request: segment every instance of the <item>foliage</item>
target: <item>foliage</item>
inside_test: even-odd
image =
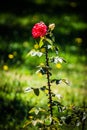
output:
[[[36,56],[41,57],[43,54],[45,57],[45,63],[42,63],[38,66],[37,67],[38,69],[36,73],[40,73],[42,75],[46,75],[47,82],[47,86],[45,86],[37,88],[32,88],[34,87],[28,88],[27,87],[26,92],[30,92],[33,91],[36,96],[39,96],[41,90],[42,91],[47,94],[45,95],[48,97],[48,101],[47,106],[43,107],[34,106],[29,112],[29,119],[24,126],[24,127],[28,126],[26,125],[33,126],[44,129],[48,129],[47,128],[51,130],[53,129],[57,129],[60,125],[69,125],[78,126],[84,123],[86,119],[86,112],[84,110],[80,110],[80,108],[75,108],[77,107],[73,106],[70,108],[68,108],[61,103],[59,99],[61,98],[61,96],[60,94],[56,94],[53,92],[52,91],[52,83],[56,83],[56,85],[58,85],[62,82],[67,83],[65,84],[70,85],[68,80],[64,79],[55,79],[57,78],[51,79],[52,74],[51,69],[52,71],[52,67],[49,65],[52,63],[56,64],[64,62],[66,63],[66,60],[63,58],[58,56],[58,52],[59,52],[58,48],[55,44],[54,35],[53,36],[53,31],[55,27],[55,24],[50,24],[48,27],[47,33],[46,30],[43,36],[42,36],[44,28],[46,26],[43,22],[43,28],[39,30],[38,28],[42,26],[42,22],[35,24],[32,30],[33,37],[36,39],[36,43],[34,46],[34,49],[33,49],[29,52],[27,56]],[[49,56],[49,51],[53,51],[55,52],[55,56]],[[39,38],[39,42],[37,39],[38,38]],[[37,36],[38,33],[38,37]],[[37,25],[39,26],[36,26]],[[85,109],[85,106],[84,107]]]

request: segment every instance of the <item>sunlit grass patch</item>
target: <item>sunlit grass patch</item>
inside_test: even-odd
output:
[[[25,90],[27,87],[31,87],[38,88],[42,87],[46,85],[46,80],[45,76],[38,76],[37,74],[31,75],[29,73],[29,75],[25,73],[25,74],[19,72],[18,74],[18,72],[14,70],[15,71],[10,71],[6,72],[4,71],[2,72],[1,70],[2,75],[0,75],[0,79],[1,85],[0,89],[2,88],[3,92],[4,93],[5,93],[4,88],[7,92],[8,90],[10,95],[10,91],[12,93],[18,94],[16,95],[22,96],[24,99],[29,100],[29,99],[36,100],[37,97],[33,95],[33,92],[25,93]],[[77,74],[76,72],[72,72],[71,71],[72,75],[67,73],[63,70],[62,72],[56,73],[55,73],[57,78],[60,77],[60,79],[63,75],[63,78],[68,78],[66,79],[70,80],[70,86],[67,86],[67,85],[63,83],[57,86],[54,84],[52,84],[52,88],[54,92],[60,93],[63,97],[63,102],[66,104],[76,104],[78,105],[82,103],[84,98],[85,98],[86,94],[85,87],[81,87],[81,83],[83,86],[84,82],[82,84],[82,82],[84,78],[79,74],[79,77],[75,74]],[[41,97],[42,95],[42,100],[44,96],[43,92],[38,99],[38,101]],[[4,86],[6,85],[6,88],[2,87]],[[79,82],[78,77],[80,80]],[[43,103],[44,104],[45,100]],[[25,99],[24,97],[26,97]],[[79,100],[78,98],[79,96]],[[54,78],[54,75],[53,76]]]

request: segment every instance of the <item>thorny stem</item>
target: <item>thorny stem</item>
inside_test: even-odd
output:
[[[47,72],[46,70],[47,74],[46,72],[47,76],[47,82],[48,88],[48,92],[49,96],[48,94],[49,98],[48,96],[49,102],[49,107],[50,115],[52,122],[51,120],[51,124],[53,124],[53,118],[52,120],[53,115],[52,106],[52,97],[51,90],[50,77],[49,68],[49,64],[48,51],[48,46],[46,44],[46,60]]]

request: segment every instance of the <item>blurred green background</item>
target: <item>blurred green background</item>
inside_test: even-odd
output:
[[[74,104],[78,106],[82,106],[84,101],[87,106],[86,93],[87,85],[87,46],[87,17],[86,11],[87,5],[85,1],[77,0],[47,0],[3,0],[0,4],[0,130],[10,130],[14,129],[16,130],[23,129],[24,122],[28,117],[28,112],[31,107],[37,102],[36,100],[37,97],[33,96],[33,94],[25,94],[24,90],[27,87],[39,87],[47,81],[43,77],[37,76],[35,72],[36,71],[36,67],[39,63],[43,61],[43,59],[35,58],[26,58],[27,53],[32,49],[34,44],[34,40],[31,35],[31,29],[36,22],[44,21],[47,26],[51,23],[55,23],[56,26],[54,30],[55,39],[55,43],[59,48],[59,55],[65,58],[68,63],[56,66],[55,65],[54,72],[54,76],[61,78],[66,78],[70,80],[71,86],[67,88],[64,84],[59,88],[58,86],[58,90],[64,97],[62,102],[66,105]],[[37,99],[40,103],[40,105],[44,105],[45,99],[41,102],[40,99],[42,96],[42,100],[44,95],[40,95],[40,98]],[[56,87],[54,90],[55,91]]]

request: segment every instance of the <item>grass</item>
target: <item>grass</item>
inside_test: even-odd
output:
[[[53,74],[52,78],[54,78],[55,77],[60,79],[61,78],[65,78],[69,80],[70,82],[70,86],[65,85],[67,84],[62,83],[61,85],[57,86],[54,84],[53,85],[53,91],[55,91],[59,93],[63,93],[62,94],[64,97],[63,102],[67,103],[65,104],[70,104],[69,102],[76,104],[79,104],[79,101],[81,105],[82,100],[86,95],[86,90],[85,92],[86,86],[85,87],[86,83],[86,77],[84,71],[85,71],[83,66],[79,65],[79,69],[81,66],[81,69],[79,71],[73,70],[75,71],[69,70],[65,70],[64,72],[64,68],[61,68],[61,70],[56,69],[55,71],[57,71]],[[25,71],[25,69],[23,70],[18,69],[20,70],[15,69],[13,70],[9,69],[11,70],[6,71],[8,72],[2,71],[0,73],[1,73],[0,78],[0,84],[1,82],[0,87],[1,85],[0,89],[2,89],[4,94],[7,91],[9,91],[8,95],[11,91],[11,93],[15,93],[13,95],[18,91],[19,94],[23,94],[22,95],[25,100],[24,95],[25,97],[26,95],[28,98],[25,99],[31,98],[29,97],[27,96],[29,95],[30,94],[25,94],[24,90],[28,87],[37,87],[35,88],[41,87],[46,85],[46,80],[45,76],[43,76],[36,74],[37,73],[31,75],[27,72],[28,70]],[[7,88],[3,87],[3,86],[7,85]],[[80,96],[78,100],[78,98],[79,94]],[[78,71],[78,75],[77,74]],[[71,95],[72,93],[72,97]],[[6,90],[3,90],[4,89]]]

